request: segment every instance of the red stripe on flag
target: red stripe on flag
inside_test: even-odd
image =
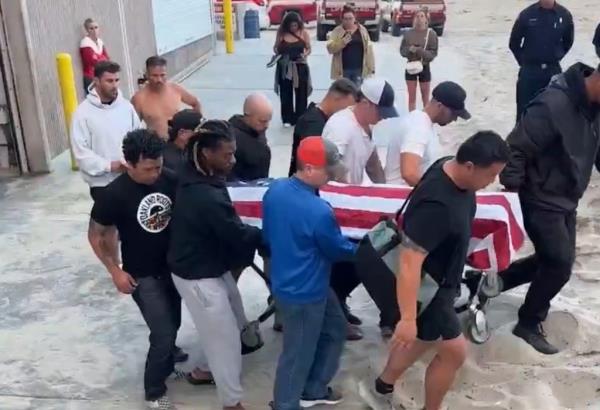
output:
[[[395,187],[391,188],[372,186],[362,186],[346,185],[342,186],[332,185],[327,185],[319,189],[320,191],[345,195],[356,197],[377,197],[387,199],[404,199],[407,197],[411,190],[410,188],[401,188]]]
[[[508,227],[503,221],[488,219],[478,219],[473,222],[471,237],[481,239],[493,234],[492,240],[499,270],[507,268],[510,263],[511,257],[511,251],[506,239],[508,236]],[[385,216],[393,217],[393,213],[388,215],[381,212],[377,212],[339,208],[335,208],[334,211],[336,218],[341,227],[347,228],[370,229],[380,221]],[[233,204],[240,217],[258,218],[262,220],[262,202],[252,201],[237,201]],[[469,257],[470,264],[475,267],[481,269],[487,269],[491,266],[489,262],[489,255],[487,250],[483,249],[472,254]],[[484,252],[486,256],[484,257],[480,252]]]
[[[490,255],[487,249],[483,249],[474,252],[469,255],[467,259],[469,265],[478,269],[485,270],[490,269],[491,267]]]
[[[491,196],[483,196],[477,197],[477,204],[494,205],[499,205],[504,207],[507,211],[509,217],[510,229],[512,241],[512,245],[514,249],[519,249],[523,245],[525,238],[524,233],[518,223],[510,205],[510,203],[505,196],[501,195],[495,195]]]

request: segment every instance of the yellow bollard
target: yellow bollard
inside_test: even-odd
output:
[[[67,53],[58,53],[56,57],[57,70],[62,99],[63,106],[68,138],[71,161],[71,169],[75,171],[79,170],[73,154],[71,143],[70,132],[72,117],[78,105],[77,93],[75,83],[71,56]]]
[[[232,0],[223,0],[224,32],[226,51],[229,54],[233,54],[234,50],[233,29],[233,11]]]

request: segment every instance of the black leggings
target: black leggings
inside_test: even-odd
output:
[[[308,102],[308,84],[309,70],[308,65],[304,64],[297,64],[299,80],[298,88],[294,89],[292,80],[281,79],[279,83],[280,88],[279,92],[281,103],[281,114],[282,122],[288,124],[295,125],[298,119],[306,110]],[[295,93],[295,108],[294,105],[294,91]]]

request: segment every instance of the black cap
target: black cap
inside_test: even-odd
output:
[[[175,139],[177,135],[180,130],[195,130],[200,124],[202,120],[202,115],[196,111],[191,109],[185,109],[176,113],[168,122],[169,130],[169,134],[171,139]]]
[[[433,90],[432,95],[434,99],[453,111],[457,116],[466,120],[471,119],[471,114],[465,109],[466,91],[459,85],[450,81],[439,83]]]

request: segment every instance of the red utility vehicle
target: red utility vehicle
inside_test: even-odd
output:
[[[268,13],[271,24],[280,24],[285,14],[290,11],[294,11],[300,14],[304,23],[316,21],[317,17],[317,5],[316,0],[270,0],[268,3]]]
[[[446,19],[446,6],[444,0],[401,0],[401,3],[399,7],[393,11],[392,22],[392,36],[400,36],[402,28],[412,28],[413,19],[415,12],[422,8],[427,8],[430,15],[430,27],[435,30],[436,33],[439,37],[443,35]]]
[[[381,10],[379,0],[321,0],[318,10],[317,29],[317,40],[323,41],[327,40],[327,34],[341,23],[341,13],[344,5],[352,2],[355,8],[357,21],[367,28],[372,41],[379,41],[382,21]]]

